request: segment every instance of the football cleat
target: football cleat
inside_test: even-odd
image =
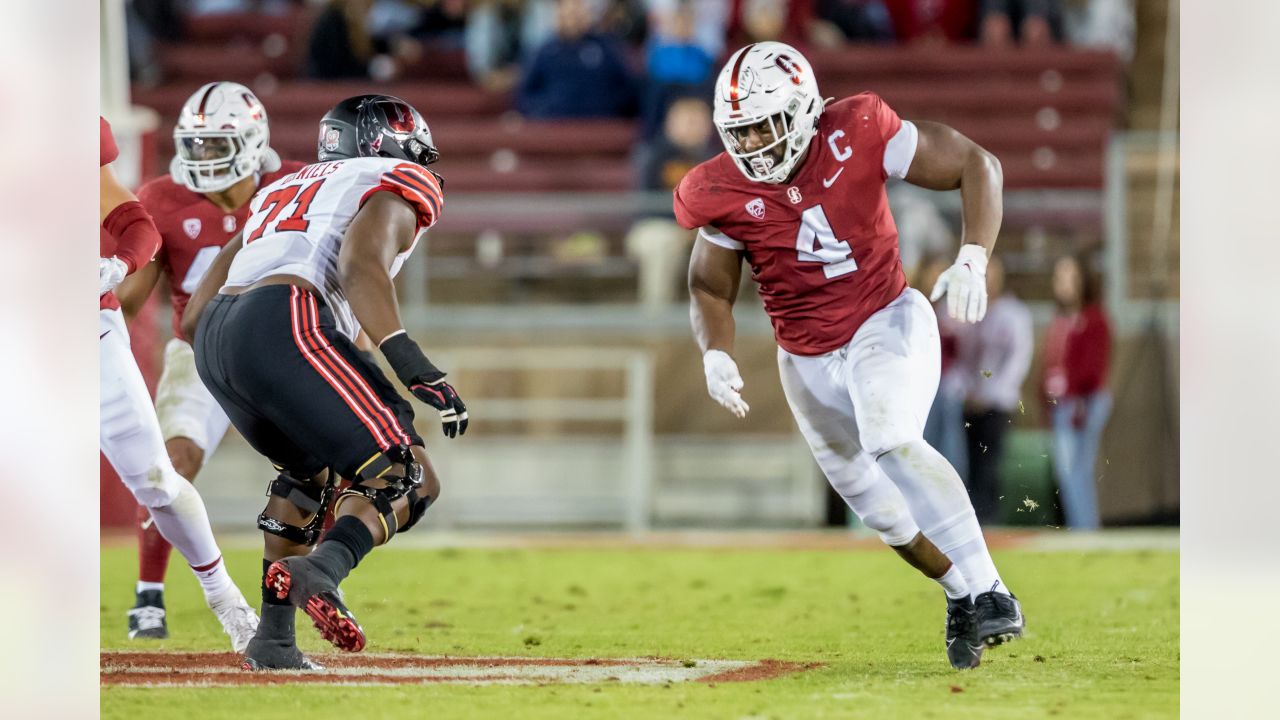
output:
[[[302,609],[311,619],[323,638],[342,650],[350,652],[359,652],[366,646],[366,637],[355,617],[345,605],[333,581],[305,557],[291,557],[273,563],[268,569],[265,582],[267,587],[276,592],[279,599],[288,599],[293,605]]]
[[[165,639],[169,636],[167,628],[166,615],[162,590],[146,590],[136,593],[136,602],[134,607],[127,612],[128,620],[128,638],[133,639]]]
[[[978,636],[990,648],[1021,637],[1025,626],[1025,620],[1018,600],[1011,594],[989,591],[977,595],[974,602],[978,623]]]
[[[261,621],[256,632],[245,651],[240,668],[249,671],[289,670],[323,670],[324,666],[303,655],[296,645],[294,622],[295,609],[290,605],[276,605],[264,604]]]
[[[234,651],[243,654],[257,630],[259,619],[253,608],[249,605],[239,590],[233,586],[230,590],[209,601],[209,606],[221,624],[225,633],[230,637]]]
[[[956,599],[947,598],[946,653],[949,661],[955,669],[972,669],[980,664],[984,646],[979,637],[977,616],[973,602],[968,596]]]

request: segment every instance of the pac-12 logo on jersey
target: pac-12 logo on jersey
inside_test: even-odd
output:
[[[761,198],[755,198],[746,204],[745,207],[748,213],[758,220],[762,220],[765,215],[765,204]]]
[[[192,239],[196,239],[199,235],[203,224],[199,218],[188,218],[183,221],[183,231]]]
[[[223,219],[223,230],[227,233],[231,233],[235,231],[236,227],[236,217],[233,215],[226,215]]]

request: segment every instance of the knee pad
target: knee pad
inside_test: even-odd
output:
[[[302,526],[293,525],[268,515],[266,509],[258,516],[257,525],[262,531],[281,537],[295,544],[313,546],[319,538],[334,485],[332,478],[322,489],[313,483],[297,479],[282,473],[273,480],[268,489],[268,495],[285,499],[305,514],[313,515],[312,519]]]
[[[360,470],[350,486],[342,490],[338,495],[334,508],[336,512],[344,501],[351,497],[362,497],[377,510],[384,532],[384,545],[397,533],[409,530],[420,520],[435,498],[419,493],[422,487],[423,467],[415,461],[407,446],[399,446],[374,458]],[[403,525],[397,522],[392,504],[402,497],[407,498],[410,514]],[[402,477],[385,474],[394,464],[403,464],[406,474]],[[374,487],[370,483],[377,480],[385,484],[381,487]]]
[[[138,475],[121,475],[121,480],[128,488],[138,503],[149,508],[156,508],[168,506],[177,498],[184,484],[190,484],[173,469],[156,465],[151,467],[146,473]]]

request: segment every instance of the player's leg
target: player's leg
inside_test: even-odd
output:
[[[956,471],[941,454],[922,440],[923,426],[938,385],[940,351],[936,320],[932,308],[920,293],[911,289],[867,320],[850,343],[847,366],[848,386],[858,420],[859,440],[903,494],[913,517],[927,537],[956,564],[964,575],[973,597],[983,640],[993,645],[1021,632],[1022,620],[1020,609],[1002,581],[991,558],[967,492]]]
[[[271,564],[266,582],[282,598],[305,610],[326,638],[345,650],[359,650],[364,644],[363,633],[337,593],[337,586],[372,548],[414,525],[438,492],[438,484],[419,447],[423,441],[412,431],[412,409],[372,361],[360,355],[352,342],[335,330],[332,317],[309,293],[287,286],[268,286],[233,298],[217,297],[203,319],[196,342],[197,362],[201,377],[228,410],[238,405],[258,414],[316,467],[308,469],[250,437],[256,447],[288,472],[293,481],[274,482],[271,493],[304,505],[324,505],[295,482],[308,476],[299,473],[326,467],[353,482],[337,499],[338,518],[314,551],[304,557],[288,557]],[[303,537],[292,531],[294,543],[313,542],[315,527]],[[324,507],[305,509],[308,516],[322,517]],[[250,435],[233,412],[232,419],[247,439]],[[268,533],[281,529],[266,521],[261,525]]]
[[[256,618],[227,572],[211,529],[203,501],[196,489],[175,471],[167,455],[146,387],[129,349],[128,336],[121,313],[117,310],[100,312],[101,448],[137,501],[147,507],[159,532],[183,554],[199,581],[207,601],[229,635],[236,651],[242,650],[256,626]]]
[[[187,342],[174,338],[165,347],[164,366],[156,391],[155,410],[170,461],[179,475],[193,483],[208,453],[218,445],[229,424],[227,417],[200,381],[195,368],[193,351]],[[139,569],[135,609],[157,605],[163,611],[164,582],[172,547],[160,534],[145,507],[138,506]],[[137,632],[136,637],[166,637],[168,632],[145,631]]]
[[[816,461],[832,486],[864,524],[878,532],[882,540],[910,565],[942,586],[948,602],[947,655],[952,665],[960,669],[975,667],[980,661],[982,649],[976,634],[976,622],[968,586],[961,572],[918,528],[901,492],[879,467],[874,457],[863,451],[858,438],[853,406],[846,387],[844,350],[817,357],[794,356],[780,349],[778,353],[779,367],[784,392],[797,423]]]

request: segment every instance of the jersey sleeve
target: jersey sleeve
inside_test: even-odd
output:
[[[364,195],[365,200],[377,191],[389,191],[399,196],[411,205],[417,214],[419,230],[431,227],[439,218],[443,203],[443,192],[439,181],[434,174],[422,167],[411,163],[402,163],[381,174],[377,185]]]
[[[695,229],[712,224],[713,219],[712,214],[708,210],[703,196],[706,192],[705,182],[702,176],[701,167],[696,167],[684,176],[673,191],[673,209],[678,224],[687,229]]]
[[[879,130],[880,136],[884,145],[883,170],[887,177],[904,178],[914,158],[918,140],[918,133],[914,123],[902,120],[898,115],[884,100],[874,93],[866,93],[868,105],[867,111]]]
[[[120,155],[109,124],[104,117],[100,116],[100,167],[108,164],[114,161]]]

